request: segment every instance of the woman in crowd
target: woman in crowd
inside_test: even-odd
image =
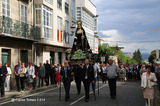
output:
[[[123,65],[121,65],[120,68],[119,72],[119,76],[121,81],[121,84],[124,84],[126,75],[126,71]]]
[[[22,67],[18,70],[18,75],[19,73],[20,77],[21,90],[22,94],[24,92],[25,84],[26,74],[26,70],[25,65],[26,64],[22,63]]]
[[[142,65],[141,69],[140,70],[140,76],[142,79],[142,75],[145,71],[146,73],[145,65]]]
[[[60,82],[62,78],[60,78],[60,68],[61,70],[60,65],[58,65],[56,69],[56,75],[55,79],[57,83],[57,86],[60,87]]]
[[[32,65],[30,61],[29,64],[27,68],[27,76],[28,86],[29,90],[32,90],[33,87],[33,83],[35,76],[36,78],[35,73],[35,69]]]
[[[159,92],[160,90],[160,65],[158,64],[156,68],[156,71],[155,71],[158,82]]]
[[[134,81],[135,79],[137,82],[138,72],[136,65],[134,65],[132,70],[133,74]]]
[[[5,84],[6,82],[6,87],[5,91],[10,91],[10,80],[12,72],[11,71],[10,67],[8,67],[8,63],[5,63],[5,65],[7,69],[8,73],[7,74]]]
[[[106,84],[107,76],[106,70],[106,66],[105,63],[103,63],[102,68],[102,82]]]
[[[129,69],[129,65],[127,64],[125,68],[126,72],[126,76],[125,80],[128,80]]]
[[[128,80],[132,80],[132,74],[133,74],[131,65],[129,65],[128,70]]]
[[[146,66],[146,72],[142,74],[141,85],[141,87],[143,91],[144,97],[146,101],[147,106],[148,106],[148,99],[152,100],[151,101],[151,106],[155,105],[154,104],[154,90],[153,85],[154,87],[154,82],[158,81],[157,80],[155,73],[152,73],[151,70],[151,66]]]
[[[55,80],[56,70],[53,64],[51,64],[51,74],[50,72],[51,76],[50,74],[51,78],[51,85],[55,84]]]

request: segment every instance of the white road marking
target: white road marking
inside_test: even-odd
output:
[[[60,88],[57,87],[55,88],[44,91],[33,94],[22,97],[18,98],[20,99],[32,96],[44,93],[50,91],[55,90]],[[11,102],[11,100],[5,102],[1,103],[0,104],[1,105],[3,105]]]
[[[86,96],[82,96],[82,97],[71,103],[70,105],[73,105],[85,97]],[[107,84],[104,85],[99,88],[100,89],[106,86]],[[96,92],[98,89],[97,87]],[[92,93],[92,92],[93,91],[89,92]]]
[[[71,103],[70,105],[73,105],[78,102],[86,96],[82,96],[82,97]],[[99,90],[107,85],[108,85],[108,83],[104,85],[99,88]],[[121,85],[120,82],[116,82],[117,84],[115,85],[120,86]],[[98,89],[97,87],[96,92]],[[93,91],[89,92],[92,93],[92,92]]]
[[[18,97],[16,98],[20,99],[32,96],[44,93],[50,91],[55,90],[60,88],[57,87],[55,88],[44,91],[32,94],[22,97]],[[72,105],[76,103],[85,97],[86,96],[82,96],[82,97],[75,101],[70,104],[71,105]],[[9,101],[8,101],[1,103],[0,104],[1,105],[2,105],[12,102],[10,99]],[[108,86],[108,83],[104,85],[99,88],[100,89],[106,86],[107,84]],[[118,87],[120,84],[121,83],[118,83]],[[96,92],[98,89],[97,87]],[[92,92],[93,91],[89,92],[92,93]],[[73,83],[73,85],[74,85],[74,84]]]

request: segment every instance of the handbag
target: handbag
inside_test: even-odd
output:
[[[155,85],[155,83],[154,82],[150,82],[151,87],[154,87]]]
[[[151,87],[154,87],[158,85],[156,82],[150,82]]]

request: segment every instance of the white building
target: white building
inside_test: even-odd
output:
[[[97,17],[98,17],[96,13],[96,6],[89,0],[77,0],[77,20],[81,20],[82,22],[83,27],[86,33],[87,38],[90,46],[93,52],[94,53],[98,53],[98,44],[99,44],[97,32],[98,28],[96,27],[98,26],[97,23]]]
[[[133,58],[133,53],[129,53],[125,55],[131,59]]]
[[[66,55],[65,53],[66,49],[71,48],[72,46],[72,40],[73,36],[72,31],[72,27],[71,29],[72,24],[76,24],[76,0],[35,0],[35,20],[36,18],[35,24],[41,28],[41,40],[40,42],[36,44],[36,55],[36,59],[35,59],[37,63],[42,62],[44,63],[47,60],[49,60],[51,64],[52,63],[58,64],[62,64],[65,59],[66,59]]]

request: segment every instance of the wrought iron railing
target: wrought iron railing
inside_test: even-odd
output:
[[[31,25],[15,20],[12,19],[8,17],[2,16],[0,16],[0,35],[7,35],[17,37],[19,38],[23,38],[31,40],[40,40],[41,38],[41,32],[39,27]]]

